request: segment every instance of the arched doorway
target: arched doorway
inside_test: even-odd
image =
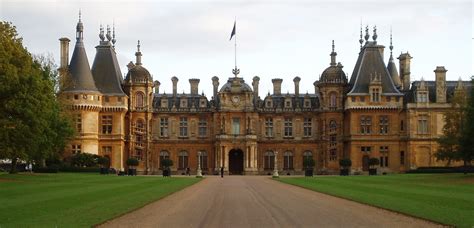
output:
[[[239,149],[231,149],[229,153],[229,174],[232,175],[242,175],[243,173],[243,161],[244,163],[243,155],[243,151]]]

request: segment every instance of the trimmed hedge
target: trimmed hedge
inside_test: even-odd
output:
[[[71,172],[94,173],[100,173],[100,168],[98,167],[81,167],[67,166],[63,166],[59,168],[60,173],[61,172]]]
[[[458,167],[420,167],[415,170],[410,170],[405,173],[463,173],[465,172],[470,173],[474,173],[474,166],[469,166],[463,167],[465,166],[462,166]]]

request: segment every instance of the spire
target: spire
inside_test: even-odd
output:
[[[377,30],[376,26],[374,26],[373,31],[373,36],[372,37],[374,42],[376,42],[377,37],[378,37],[376,32]]]
[[[141,61],[141,57],[142,55],[140,51],[140,40],[138,40],[137,48],[137,52],[135,54],[136,58],[136,62],[135,65],[142,65]]]
[[[332,40],[332,51],[330,55],[331,57],[331,61],[330,65],[332,66],[336,66],[336,60],[337,52],[336,54],[335,49],[334,40]]]
[[[365,31],[365,34],[366,32],[364,39],[365,37],[365,40],[367,43],[370,37],[369,32],[369,28],[367,24]]]
[[[362,29],[362,23],[361,21],[360,28],[360,40],[359,38],[360,47],[362,50],[362,46],[364,39],[363,41],[363,36],[362,32],[363,34]]]
[[[113,26],[112,41],[113,47],[115,47],[116,40],[115,37],[115,24],[113,21]]]
[[[79,18],[76,28],[76,41],[78,42],[82,42],[83,38],[83,24],[81,20],[81,10],[79,10]]]
[[[393,61],[393,53],[392,55],[393,50],[392,35],[392,28],[390,31],[390,47],[389,45],[390,51],[390,57],[389,61]]]

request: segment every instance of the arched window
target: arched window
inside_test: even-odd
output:
[[[330,93],[329,107],[332,108],[336,108],[337,106],[337,96],[335,92],[331,92],[333,93]]]
[[[178,158],[178,169],[183,170],[187,168],[188,166],[188,152],[186,151],[181,151],[180,153],[179,151]]]
[[[163,165],[162,166],[162,161],[165,159],[169,159],[169,152],[167,151],[162,151],[161,150],[159,159],[160,169],[162,169]]]
[[[313,159],[313,155],[311,151],[305,151],[303,154],[303,168],[304,166],[304,161],[307,159]]]
[[[268,151],[264,153],[264,169],[269,170],[275,169],[274,168],[274,156],[275,156],[273,151]]]
[[[135,95],[136,107],[143,107],[144,105],[144,94],[141,92],[137,92]]]
[[[293,153],[291,151],[287,151],[285,152],[284,153],[284,170],[292,170],[293,168]]]
[[[208,161],[207,163],[208,157],[207,152],[203,151],[201,151],[200,154],[200,165],[202,170],[207,170],[208,168]],[[199,158],[199,151],[198,153],[198,160]]]

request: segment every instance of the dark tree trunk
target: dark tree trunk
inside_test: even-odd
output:
[[[10,174],[14,174],[17,173],[17,168],[16,170],[17,162],[17,158],[13,158],[11,164]]]

